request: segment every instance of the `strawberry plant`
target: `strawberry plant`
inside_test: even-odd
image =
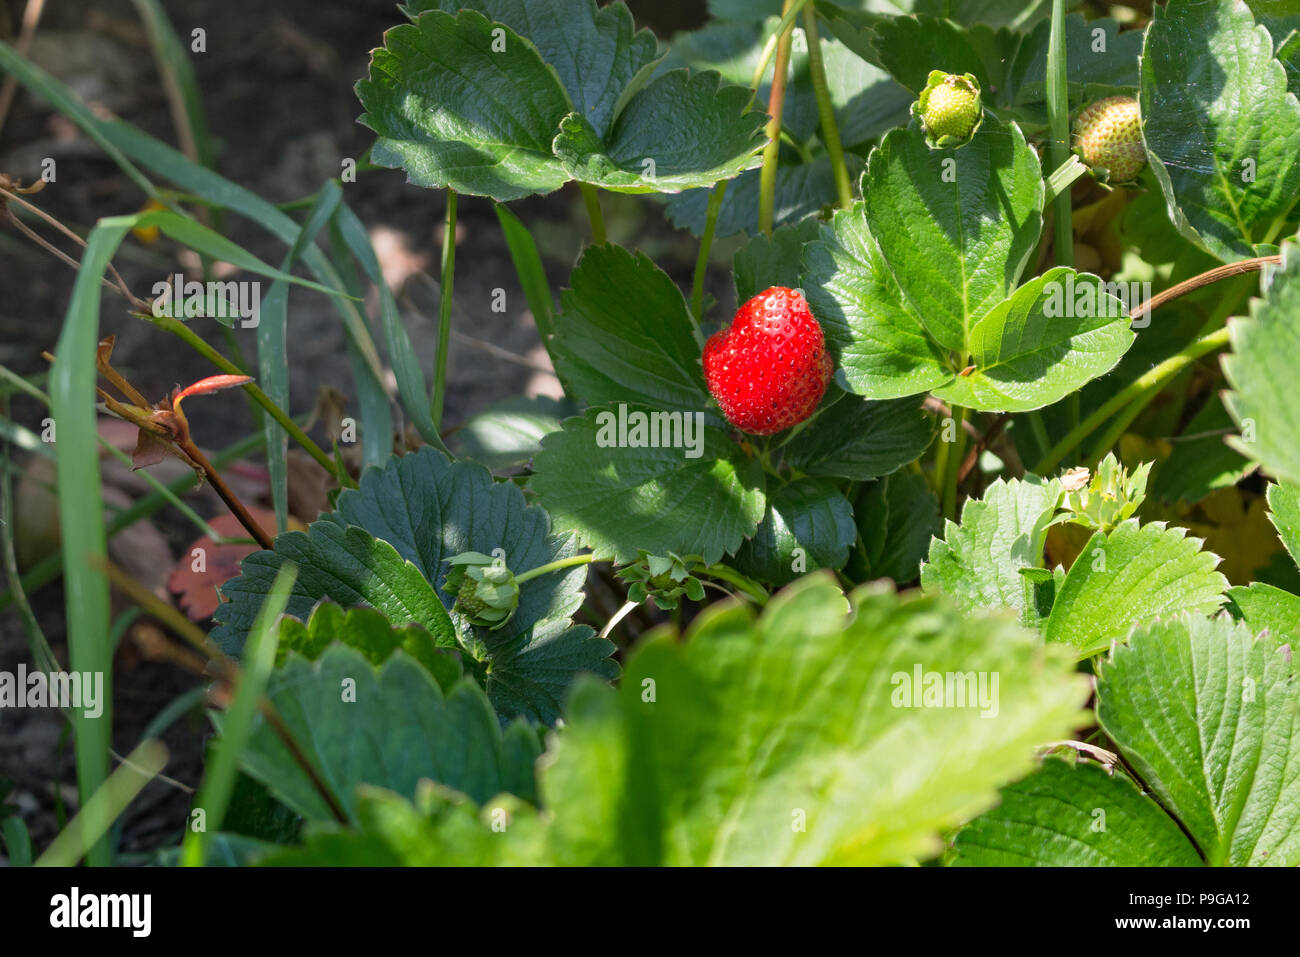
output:
[[[258,547],[223,584],[210,620],[194,625],[106,561],[103,538],[62,549],[72,668],[111,670],[107,580],[201,653],[216,734],[193,805],[207,821],[157,860],[270,864],[587,864],[1300,865],[1300,692],[1291,653],[1300,632],[1300,415],[1286,385],[1300,361],[1300,19],[1286,3],[1173,0],[1136,10],[1062,3],[713,2],[711,22],[668,38],[638,27],[622,0],[406,0],[354,88],[371,145],[359,180],[331,180],[287,212],[122,121],[95,116],[57,81],[2,44],[0,64],[79,125],[158,205],[99,221],[87,238],[45,393],[12,372],[4,381],[52,405],[63,527],[104,527],[94,440],[97,372],[127,396],[102,408],[140,428],[135,465],[155,465],[167,451],[204,475]],[[492,211],[562,397],[517,396],[452,423],[445,413],[453,301],[490,328],[486,306],[457,300],[456,216],[473,203]],[[154,227],[198,254],[272,281],[247,364],[209,344],[210,327],[135,296],[109,263],[131,231]],[[445,196],[436,352],[422,357],[352,197],[364,190]],[[362,439],[315,441],[288,411],[289,299],[299,285],[327,294],[343,322]],[[132,315],[172,333],[221,373],[151,404],[110,366],[99,334],[101,282],[123,294]],[[246,509],[179,409],[185,395],[239,387],[259,411],[271,510]],[[580,199],[588,241],[553,292],[528,197]],[[613,227],[623,209],[669,222],[695,262],[690,276]],[[286,448],[303,449],[330,485],[323,509],[292,527]],[[104,727],[75,718],[81,788],[87,800],[106,778]],[[287,248],[275,266],[223,236],[216,211],[252,219]],[[17,179],[4,179],[6,209],[39,209]],[[21,603],[32,579],[8,561],[10,593]],[[273,808],[275,827],[249,825],[248,804]],[[114,859],[101,828],[88,850],[96,864]]]

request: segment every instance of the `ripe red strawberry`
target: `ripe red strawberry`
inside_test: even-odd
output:
[[[773,286],[746,302],[737,312],[730,327],[712,335],[704,348],[703,363],[708,388],[729,421],[744,432],[756,435],[772,435],[806,420],[817,407],[833,374],[833,363],[825,348],[824,335],[800,291]]]

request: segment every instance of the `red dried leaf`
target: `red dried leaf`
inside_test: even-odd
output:
[[[260,548],[254,544],[217,545],[209,536],[202,536],[193,542],[180,557],[169,578],[168,585],[172,592],[178,595],[180,604],[192,621],[204,621],[210,618],[220,602],[219,587],[240,573],[239,562]],[[208,522],[219,535],[230,538],[248,537],[248,532],[233,515],[223,514]],[[249,511],[261,527],[274,529],[275,525],[274,511],[250,506]]]

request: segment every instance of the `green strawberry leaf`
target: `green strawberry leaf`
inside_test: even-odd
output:
[[[282,666],[292,651],[309,660],[316,660],[333,643],[340,642],[357,651],[372,665],[379,666],[399,648],[426,669],[445,692],[464,675],[458,646],[452,638],[443,637],[441,643],[418,623],[395,627],[380,613],[372,609],[359,607],[346,610],[332,602],[324,601],[317,605],[307,622],[288,617],[282,619],[275,663]]]
[[[1285,548],[1297,565],[1300,565],[1300,485],[1285,482],[1280,484],[1270,485],[1267,492],[1267,499],[1270,511],[1270,520],[1274,525]]]
[[[1033,747],[1069,733],[1084,720],[1087,683],[1066,657],[999,616],[967,615],[934,598],[901,598],[889,590],[861,589],[853,595],[854,615],[826,572],[793,584],[770,602],[759,619],[738,604],[717,605],[696,619],[684,642],[663,633],[637,646],[618,692],[586,680],[574,689],[564,728],[551,738],[538,783],[545,815],[516,804],[502,830],[502,801],[479,810],[446,792],[398,816],[389,812],[353,833],[319,824],[308,834],[306,862],[333,859],[367,863],[496,861],[574,865],[654,865],[896,864],[939,854],[942,831],[992,805],[998,788],[1033,768]],[[995,706],[981,707],[977,685],[959,707],[925,707],[905,684],[916,676],[955,674],[1000,676]]]
[[[1047,406],[1113,369],[1135,339],[1122,302],[1106,291],[1106,283],[1096,276],[1058,267],[1022,285],[1012,296],[992,308],[969,330],[967,343],[974,370],[933,391],[935,396],[962,407],[991,412],[1027,411]]]
[[[917,124],[891,132],[871,154],[862,187],[867,220],[876,243],[905,300],[929,336],[940,348],[960,353],[969,348],[972,330],[979,320],[1010,295],[1040,236],[1044,190],[1039,162],[1016,125],[1004,126],[990,116],[969,143],[957,150],[931,150]]]
[[[344,606],[370,604],[396,625],[417,621],[432,633],[440,646],[458,634],[472,645],[481,645],[487,658],[486,691],[497,710],[509,717],[524,715],[548,723],[556,720],[566,686],[580,670],[611,679],[617,672],[611,643],[597,639],[586,626],[572,626],[569,618],[583,601],[584,568],[573,568],[541,576],[520,586],[519,608],[506,625],[495,630],[477,628],[458,616],[454,629],[446,611],[456,598],[443,592],[447,558],[470,550],[490,555],[500,548],[509,567],[518,574],[576,553],[572,537],[550,534],[550,522],[542,509],[526,506],[522,492],[512,483],[496,483],[482,466],[450,462],[440,452],[425,448],[363,473],[359,489],[340,492],[336,509],[311,526],[307,533],[290,532],[276,539],[276,550],[258,552],[243,561],[243,574],[222,587],[227,601],[217,608],[213,638],[228,651],[238,651],[281,563],[290,559],[301,569],[286,613],[305,620],[317,601],[328,598]]]
[[[830,18],[846,18],[857,24],[877,23],[909,14],[934,17],[945,17],[962,26],[977,29],[981,26],[1023,28],[1050,14],[1050,3],[1046,0],[845,0],[837,4],[829,0],[819,0],[817,7],[819,13]],[[710,0],[710,7],[748,5],[752,0]]]
[[[355,89],[366,111],[359,120],[378,135],[370,160],[378,165],[404,168],[411,183],[508,201],[528,195],[552,192],[570,178],[551,148],[561,120],[574,109],[553,68],[544,61],[533,44],[471,9],[454,16],[437,10],[423,15],[416,23],[396,26],[385,34],[385,47],[373,51],[368,79],[359,80]]]
[[[593,405],[620,402],[639,402],[665,410],[693,413],[708,408],[709,400],[701,364],[701,345],[695,340],[689,309],[676,284],[646,256],[610,244],[586,248],[570,278],[570,288],[563,291],[551,346],[558,373],[575,399]]]
[[[597,10],[594,0],[543,0],[543,7],[518,0],[482,0],[452,14],[465,4],[417,0],[406,8],[417,19],[387,32],[385,47],[373,52],[370,74],[355,87],[366,111],[360,120],[379,135],[371,155],[376,164],[406,169],[410,182],[506,200],[552,191],[571,178],[616,190],[676,192],[684,188],[709,186],[759,164],[765,116],[747,108],[749,90],[732,85],[719,86],[717,74],[672,72],[651,80],[658,46],[649,31],[637,31],[623,3]]]
[[[1046,533],[1062,496],[1060,482],[1027,474],[1023,480],[995,481],[980,500],[970,499],[963,506],[960,525],[946,520],[942,539],[932,540],[928,561],[921,567],[920,582],[926,593],[942,592],[951,597],[962,610],[1008,607],[1017,611],[1025,624],[1037,624],[1042,614],[1035,601],[1033,584],[1020,570],[1042,568]]]
[[[529,485],[558,528],[575,533],[599,557],[622,563],[636,560],[638,548],[653,554],[700,554],[709,565],[739,548],[744,538],[751,536],[765,512],[764,475],[761,465],[720,429],[705,425],[702,413],[668,413],[657,407],[623,403],[617,407],[589,408],[583,416],[566,420],[563,430],[545,437]]]
[[[820,412],[804,429],[793,436],[782,449],[783,461],[802,473],[811,476],[865,480],[887,475],[920,457],[930,445],[935,435],[935,422],[916,397],[874,403],[852,395],[843,395]]]
[[[323,867],[393,867],[522,866],[541,858],[536,846],[541,837],[534,808],[508,794],[500,795],[480,813],[480,809],[462,794],[425,780],[417,785],[414,803],[387,789],[360,785],[357,791],[356,830],[343,830],[335,825],[313,820],[304,828],[305,842],[297,846],[282,846],[256,862],[261,866]],[[500,825],[508,821],[511,840],[502,840]]]
[[[397,552],[390,543],[378,539],[364,529],[324,520],[313,523],[306,532],[290,531],[275,538],[275,551],[257,551],[241,562],[241,574],[220,587],[224,599],[212,616],[218,623],[209,636],[227,654],[238,654],[282,564],[289,560],[299,568],[284,614],[306,621],[319,601],[328,598],[344,606],[367,605],[379,611],[394,627],[415,623],[427,631],[437,647],[455,644],[456,630],[444,604],[421,570]]]
[[[617,111],[619,101],[629,87],[636,88],[645,82],[647,72],[659,60],[658,44],[651,30],[637,30],[627,7],[621,1],[598,8],[594,0],[407,0],[402,9],[411,19],[432,9],[454,14],[464,8],[473,9],[530,41],[545,62],[554,70],[574,109],[601,135],[605,135]]]
[[[1222,358],[1224,372],[1233,390],[1223,398],[1228,409],[1241,431],[1240,436],[1230,436],[1227,440],[1232,447],[1259,464],[1273,477],[1300,484],[1300,446],[1294,438],[1300,433],[1300,404],[1294,402],[1289,386],[1300,358],[1300,247],[1287,242],[1282,248],[1282,262],[1278,268],[1266,271],[1263,280],[1264,299],[1252,299],[1248,316],[1234,317],[1228,323],[1232,352]]]
[[[576,553],[569,537],[551,533],[545,511],[526,505],[523,495],[512,482],[496,483],[484,468],[468,463],[450,462],[436,450],[424,449],[387,462],[384,468],[366,470],[356,490],[344,490],[337,499],[336,511],[325,517],[334,523],[359,526],[393,545],[403,557],[414,564],[436,586],[446,608],[456,599],[441,588],[449,568],[445,560],[463,552],[475,551],[490,555],[502,549],[506,564],[518,574]],[[581,605],[585,572],[581,567],[539,577],[520,586],[519,610],[503,629],[479,635],[489,644],[526,631],[540,620],[569,617]]]
[[[1152,493],[1165,502],[1198,502],[1216,489],[1235,485],[1252,469],[1249,461],[1228,445],[1225,438],[1233,423],[1219,396],[1211,397],[1186,426],[1174,445],[1172,455],[1159,464]]]
[[[1069,98],[1076,103],[1106,95],[1133,94],[1139,85],[1139,61],[1143,40],[1143,30],[1120,31],[1120,23],[1110,18],[1085,19],[1080,14],[1070,14],[1065,19],[1065,54]],[[1042,122],[1046,121],[1046,83],[1051,21],[1045,18],[1018,44],[1013,62],[1008,65],[1004,81],[997,92],[996,102],[999,106],[1015,108],[1020,115],[1041,111]]]
[[[1203,863],[1197,851],[1175,821],[1120,770],[1108,772],[1095,764],[1048,758],[1037,772],[1002,790],[1000,805],[972,821],[957,833],[950,862],[953,866],[1111,866],[1126,867],[1199,866]]]
[[[994,33],[984,26],[968,32],[951,20],[925,14],[916,16],[883,18],[875,22],[853,45],[859,48],[866,43],[883,67],[904,87],[917,95],[926,87],[930,70],[938,69],[954,74],[973,74],[982,90],[994,88],[999,85],[977,49],[975,33],[981,34],[986,44]],[[1013,42],[1008,35],[1003,45]]]
[[[859,496],[854,509],[861,544],[850,558],[847,570],[853,580],[889,578],[901,586],[915,581],[919,576],[921,564],[926,558],[932,537],[942,531],[939,502],[922,475],[906,471],[895,473],[867,486]]]
[[[927,337],[918,319],[902,300],[898,284],[883,261],[867,227],[864,204],[858,203],[850,210],[836,212],[831,226],[822,228],[821,238],[804,246],[804,289],[811,309],[821,325],[836,366],[836,381],[849,391],[870,399],[893,399],[922,393],[951,379],[953,373],[940,349]]]
[[[742,304],[770,287],[800,288],[802,276],[802,259],[804,246],[818,237],[821,228],[815,219],[806,219],[776,228],[771,237],[758,233],[733,255],[733,277],[737,303]]]
[[[892,80],[886,72],[862,58],[833,37],[821,37],[821,48],[827,93],[834,112],[841,141],[846,148],[864,144],[890,128],[905,122],[912,95]],[[659,70],[684,66],[696,70],[716,70],[730,83],[749,87],[764,50],[766,39],[776,28],[780,16],[761,23],[710,23],[700,29],[676,37]],[[820,118],[809,62],[807,38],[799,20],[795,24],[782,113],[782,129],[802,144],[819,132]],[[756,102],[765,105],[770,99],[773,66],[770,61],[757,91]]]
[[[518,574],[576,553],[571,537],[550,534],[550,521],[541,509],[526,505],[521,491],[512,482],[496,483],[483,468],[467,463],[450,463],[438,452],[426,448],[363,474],[359,489],[341,492],[331,520],[360,526],[388,541],[435,583],[445,606],[451,608],[456,598],[443,590],[448,558],[470,550],[492,555],[500,548],[508,566]],[[517,611],[505,625],[494,630],[473,628],[476,637],[485,647],[489,663],[486,690],[495,708],[507,717],[522,714],[550,724],[558,717],[565,690],[575,674],[585,671],[608,679],[617,675],[617,666],[608,659],[614,648],[585,626],[571,626],[569,619],[582,602],[586,570],[580,567],[547,574],[521,585]]]
[[[1081,658],[1104,651],[1115,641],[1122,640],[1133,625],[1184,612],[1209,615],[1221,608],[1229,581],[1216,570],[1220,557],[1201,549],[1201,539],[1187,537],[1185,529],[1155,522],[1140,526],[1136,519],[1126,520],[1109,533],[1095,532],[1075,561],[1059,588],[1043,634],[1048,642],[1064,642],[1074,647]]]
[[[621,192],[677,192],[683,189],[709,187],[761,164],[759,152],[765,141],[765,114],[746,109],[751,93],[745,87],[721,83],[717,73],[677,70],[663,74],[630,98],[603,139],[583,115],[572,113],[563,120],[553,150],[573,179]]]
[[[504,791],[535,801],[534,763],[541,750],[538,732],[519,719],[504,729],[483,693],[472,680],[461,680],[444,693],[423,667],[397,649],[378,667],[353,648],[336,645],[325,649],[314,663],[294,654],[272,674],[266,695],[314,771],[353,822],[357,821],[357,786],[362,783],[384,787],[410,797],[423,777],[484,801]],[[267,786],[285,804],[308,819],[331,819],[331,809],[267,719],[258,715],[240,760],[244,771]]]
[[[1300,7],[1292,0],[1247,0],[1247,5],[1254,14],[1257,22],[1268,29],[1276,47],[1280,49],[1287,44],[1290,34],[1296,30],[1300,30]]]
[[[1287,72],[1274,57],[1273,40],[1244,3],[1209,3],[1173,0],[1165,7],[1156,7],[1143,47],[1140,98],[1144,137],[1153,171],[1165,195],[1170,218],[1186,237],[1224,262],[1254,255],[1253,244],[1274,242],[1300,194],[1300,103],[1287,87]]]
[[[563,419],[575,413],[573,402],[542,396],[513,396],[492,405],[468,419],[456,432],[457,448],[462,458],[477,462],[495,471],[526,465],[540,449],[541,440],[546,434],[559,430]]]
[[[775,585],[785,585],[804,573],[821,568],[837,569],[843,566],[856,537],[852,506],[834,485],[821,479],[805,478],[769,490],[766,512],[752,539],[745,542],[736,554],[735,565],[744,574]]]
[[[1248,625],[1253,633],[1260,633],[1266,630],[1276,637],[1300,638],[1300,597],[1269,584],[1256,582],[1247,587],[1238,586],[1228,589],[1231,610],[1234,616]]]
[[[1253,636],[1248,628],[1225,617],[1185,617],[1142,625],[1102,663],[1098,684],[1099,722],[1135,771],[1195,841],[1208,864],[1295,866],[1300,863],[1300,691],[1290,650],[1274,638]]]
[[[777,170],[774,194],[774,223],[777,227],[799,223],[813,214],[836,203],[838,198],[828,154],[820,154],[810,163],[795,163],[783,161]],[[743,233],[753,236],[760,235],[757,218],[760,172],[752,169],[730,182],[721,203],[715,227],[715,239]],[[701,236],[706,224],[709,193],[702,190],[688,190],[667,198],[665,212],[676,227],[689,229],[695,236]],[[864,167],[863,160],[855,154],[845,153],[845,159],[850,178],[856,180]]]

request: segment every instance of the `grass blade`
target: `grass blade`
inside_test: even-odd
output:
[[[262,390],[280,409],[289,410],[290,395],[286,337],[287,330],[289,283],[278,279],[272,285],[262,304],[261,315],[257,330],[258,374]],[[266,454],[278,535],[288,529],[288,472],[286,459],[287,433],[271,416],[263,416],[263,429],[266,441]],[[288,274],[302,254],[332,217],[341,199],[341,188],[331,180],[325,184],[281,266],[282,272]]]
[[[4,844],[10,866],[19,867],[31,866],[33,857],[30,835],[23,820],[16,816],[5,817],[0,834],[4,840]]]
[[[196,75],[187,50],[175,32],[159,0],[132,0],[148,35],[170,104],[178,138],[186,154],[204,166],[215,167],[215,156],[206,121]]]
[[[495,207],[517,274],[544,345],[548,345],[554,327],[553,320],[554,304],[543,264],[535,242],[531,234],[518,218],[505,206],[498,203]]]
[[[186,866],[201,866],[205,863],[210,835],[219,830],[230,801],[238,768],[238,758],[246,742],[272,670],[278,645],[278,620],[283,613],[297,575],[297,567],[288,562],[282,567],[256,618],[243,654],[243,664],[234,698],[221,724],[221,741],[208,763],[203,783],[193,807],[204,811],[205,821],[202,829],[187,828],[181,850],[181,865]]]
[[[73,710],[79,795],[84,809],[107,777],[112,718],[112,652],[107,640],[109,629],[109,592],[107,580],[93,563],[106,561],[106,537],[97,443],[96,400],[96,354],[99,338],[100,284],[111,259],[132,224],[132,217],[119,217],[110,222],[101,222],[90,233],[58,343],[50,378],[51,405],[56,431],[58,512],[65,539],[62,555],[65,586],[70,670],[104,675],[104,711],[96,718],[88,718],[82,710]],[[87,863],[106,866],[110,858],[108,843],[98,839],[87,844]]]
[[[159,199],[158,190],[104,134],[99,123],[89,109],[59,81],[20,55],[11,47],[0,40],[0,67],[16,76],[23,85],[76,123],[123,171],[149,198]]]
[[[94,847],[108,847],[104,837],[113,822],[136,796],[164,767],[167,759],[167,750],[161,742],[150,739],[133,751],[95,793],[85,800],[78,814],[56,838],[36,862],[36,866],[71,867],[84,855],[91,864]]]
[[[101,125],[104,133],[127,154],[185,191],[251,219],[291,246],[301,230],[288,215],[246,189],[195,163],[165,144],[126,124],[119,121]],[[365,318],[356,301],[336,295],[330,299],[342,320],[352,368],[363,436],[383,436],[382,440],[367,442],[363,447],[364,465],[380,464],[391,456],[392,416],[380,359]],[[302,253],[302,260],[319,280],[334,289],[360,299],[360,284],[347,282],[341,272],[319,248],[309,245]]]
[[[432,417],[425,378],[391,290],[386,282],[364,224],[346,204],[341,204],[336,215],[339,235],[368,277],[378,288],[380,296],[380,317],[390,364],[393,370],[403,407],[423,439],[429,444],[449,454]]]
[[[152,210],[121,219],[130,219],[132,228],[156,226],[171,238],[199,252],[277,281],[289,282],[333,296],[348,295],[338,288],[295,277],[282,270],[275,269],[227,238],[195,220],[168,210]]]

